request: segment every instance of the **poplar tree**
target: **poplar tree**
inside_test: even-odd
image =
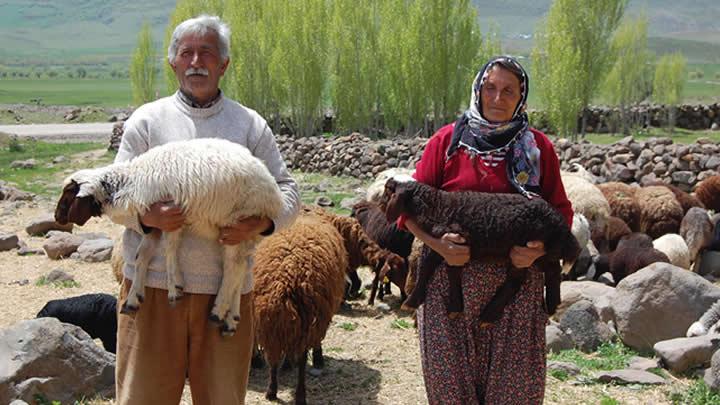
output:
[[[145,22],[142,26],[141,30],[138,36],[138,43],[136,48],[133,53],[129,69],[133,101],[135,105],[140,105],[146,103],[155,99],[156,83],[156,51],[152,41],[152,35],[149,23]]]
[[[668,126],[672,132],[675,125],[675,112],[676,106],[681,100],[686,78],[686,59],[682,54],[678,53],[663,55],[658,61],[655,72],[653,87],[653,99],[657,102],[665,104],[668,110]]]

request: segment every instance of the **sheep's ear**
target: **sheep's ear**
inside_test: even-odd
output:
[[[71,206],[77,195],[79,190],[79,185],[73,180],[68,183],[64,188],[62,192],[61,196],[57,204],[55,212],[55,219],[59,224],[64,225],[69,222],[68,218],[68,214]]]

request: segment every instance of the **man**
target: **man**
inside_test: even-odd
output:
[[[232,226],[221,229],[219,241],[209,241],[185,232],[179,251],[181,271],[185,282],[183,299],[173,308],[168,304],[163,249],[159,248],[150,265],[143,304],[136,314],[118,316],[118,332],[116,386],[118,404],[178,404],[187,375],[194,404],[242,404],[246,393],[253,338],[252,293],[252,272],[248,272],[242,292],[240,321],[234,337],[222,337],[218,326],[209,321],[210,310],[221,281],[222,269],[221,247],[238,243],[258,234],[267,235],[290,224],[299,210],[299,197],[296,183],[289,175],[272,133],[265,120],[254,111],[224,97],[218,84],[229,64],[229,28],[217,17],[203,15],[183,22],[175,28],[168,50],[168,60],[178,79],[181,88],[173,95],[144,105],[137,109],[126,123],[116,161],[126,161],[166,142],[207,137],[224,138],[243,145],[264,162],[276,180],[283,194],[285,205],[280,218],[245,218]],[[134,275],[134,255],[143,233],[155,227],[167,233],[183,226],[184,216],[181,208],[168,201],[158,201],[136,222],[127,224],[123,237],[124,279],[119,300],[125,300]]]

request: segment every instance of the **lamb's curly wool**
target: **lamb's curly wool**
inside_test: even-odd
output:
[[[606,231],[604,234],[592,234],[592,240],[597,249],[601,253],[605,253],[613,251],[616,249],[619,241],[622,237],[633,232],[628,225],[620,218],[611,215],[608,219]]]
[[[506,261],[513,246],[524,246],[529,241],[537,240],[544,242],[546,254],[537,261],[539,269],[545,272],[547,289],[547,309],[552,314],[559,303],[559,287],[561,275],[559,260],[574,261],[580,250],[576,239],[562,215],[541,198],[529,199],[519,194],[468,192],[446,192],[415,181],[390,179],[387,183],[381,206],[385,210],[388,221],[393,222],[402,214],[412,217],[422,229],[436,237],[452,232],[462,235],[470,242],[471,258],[478,259],[494,258]],[[524,269],[519,270],[510,266],[508,280],[499,290],[480,316],[481,321],[490,323],[500,318],[503,307],[519,288],[527,273]],[[435,269],[442,261],[442,257],[426,248],[423,252],[416,287],[404,305],[414,309],[423,302],[430,279]],[[456,312],[462,312],[462,293],[460,285],[460,268],[447,268],[450,285],[448,311],[452,317]]]
[[[640,207],[640,232],[648,234],[651,238],[655,239],[667,233],[677,233],[684,214],[682,207],[672,192],[667,187],[661,186],[647,186],[636,191],[636,198]]]
[[[271,368],[270,383],[267,395],[272,399],[277,393],[277,367],[284,356],[298,361],[300,368],[296,393],[296,401],[305,400],[304,369],[308,349],[319,347],[326,333],[331,320],[343,298],[345,273],[348,266],[348,257],[344,239],[333,225],[320,216],[302,214],[292,226],[267,238],[260,243],[255,254],[254,319],[256,327],[256,343],[263,348],[264,354]]]
[[[646,184],[645,186],[662,186],[667,188],[672,191],[682,208],[684,215],[690,208],[697,207],[704,208],[704,204],[700,200],[694,196],[671,184],[669,184],[659,181]]]
[[[611,215],[620,218],[629,226],[631,230],[636,232],[639,230],[640,208],[635,198],[635,193],[638,188],[619,182],[609,182],[596,185],[609,203]]]
[[[655,262],[663,262],[670,263],[669,257],[653,247],[653,241],[651,237],[643,233],[637,232],[622,237],[618,244],[617,248],[614,252],[602,254],[598,257],[595,263],[596,268],[595,279],[596,281],[602,273],[610,272],[616,285],[625,277]]]
[[[696,187],[695,192],[696,197],[703,203],[706,209],[715,211],[716,212],[720,212],[720,175],[715,175],[705,179]]]
[[[562,181],[568,198],[572,202],[573,211],[584,215],[589,222],[590,226],[592,232],[605,232],[607,219],[610,215],[610,205],[598,187],[586,179],[574,173],[566,172],[561,172]]]

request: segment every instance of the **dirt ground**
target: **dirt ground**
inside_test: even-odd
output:
[[[408,315],[398,313],[397,290],[394,295],[385,299],[392,309],[389,313],[367,306],[365,297],[351,302],[352,310],[339,313],[335,317],[323,344],[327,367],[318,375],[309,374],[307,380],[308,402],[318,404],[426,404],[420,362],[417,334],[415,328],[399,328],[392,323],[400,318],[412,325],[413,321]],[[109,262],[91,264],[69,259],[54,261],[42,255],[21,257],[14,251],[0,252],[0,328],[5,328],[22,319],[32,319],[48,300],[98,292],[117,294],[118,287],[111,273]],[[546,394],[546,404],[597,404],[601,403],[644,404],[670,404],[669,393],[684,391],[690,384],[689,380],[670,379],[668,384],[659,388],[651,388],[597,384],[581,384],[572,378],[563,382],[548,375]],[[43,238],[28,236],[24,229],[34,217],[53,210],[55,201],[20,203],[0,202],[0,233],[15,233],[31,247],[42,247]],[[252,371],[247,399],[247,404],[261,404],[272,403],[264,399],[267,369]],[[74,277],[80,286],[69,288],[60,288],[48,285],[36,286],[37,279],[57,268],[62,269]],[[122,228],[104,219],[93,219],[81,228],[76,228],[76,232],[102,232],[113,238],[120,234]],[[296,370],[281,372],[280,379],[279,404],[292,403],[296,376]],[[191,404],[187,386],[182,403]],[[91,404],[109,404],[113,401],[95,399]],[[361,276],[369,281],[369,272],[362,269]],[[606,402],[609,397],[619,402]]]

